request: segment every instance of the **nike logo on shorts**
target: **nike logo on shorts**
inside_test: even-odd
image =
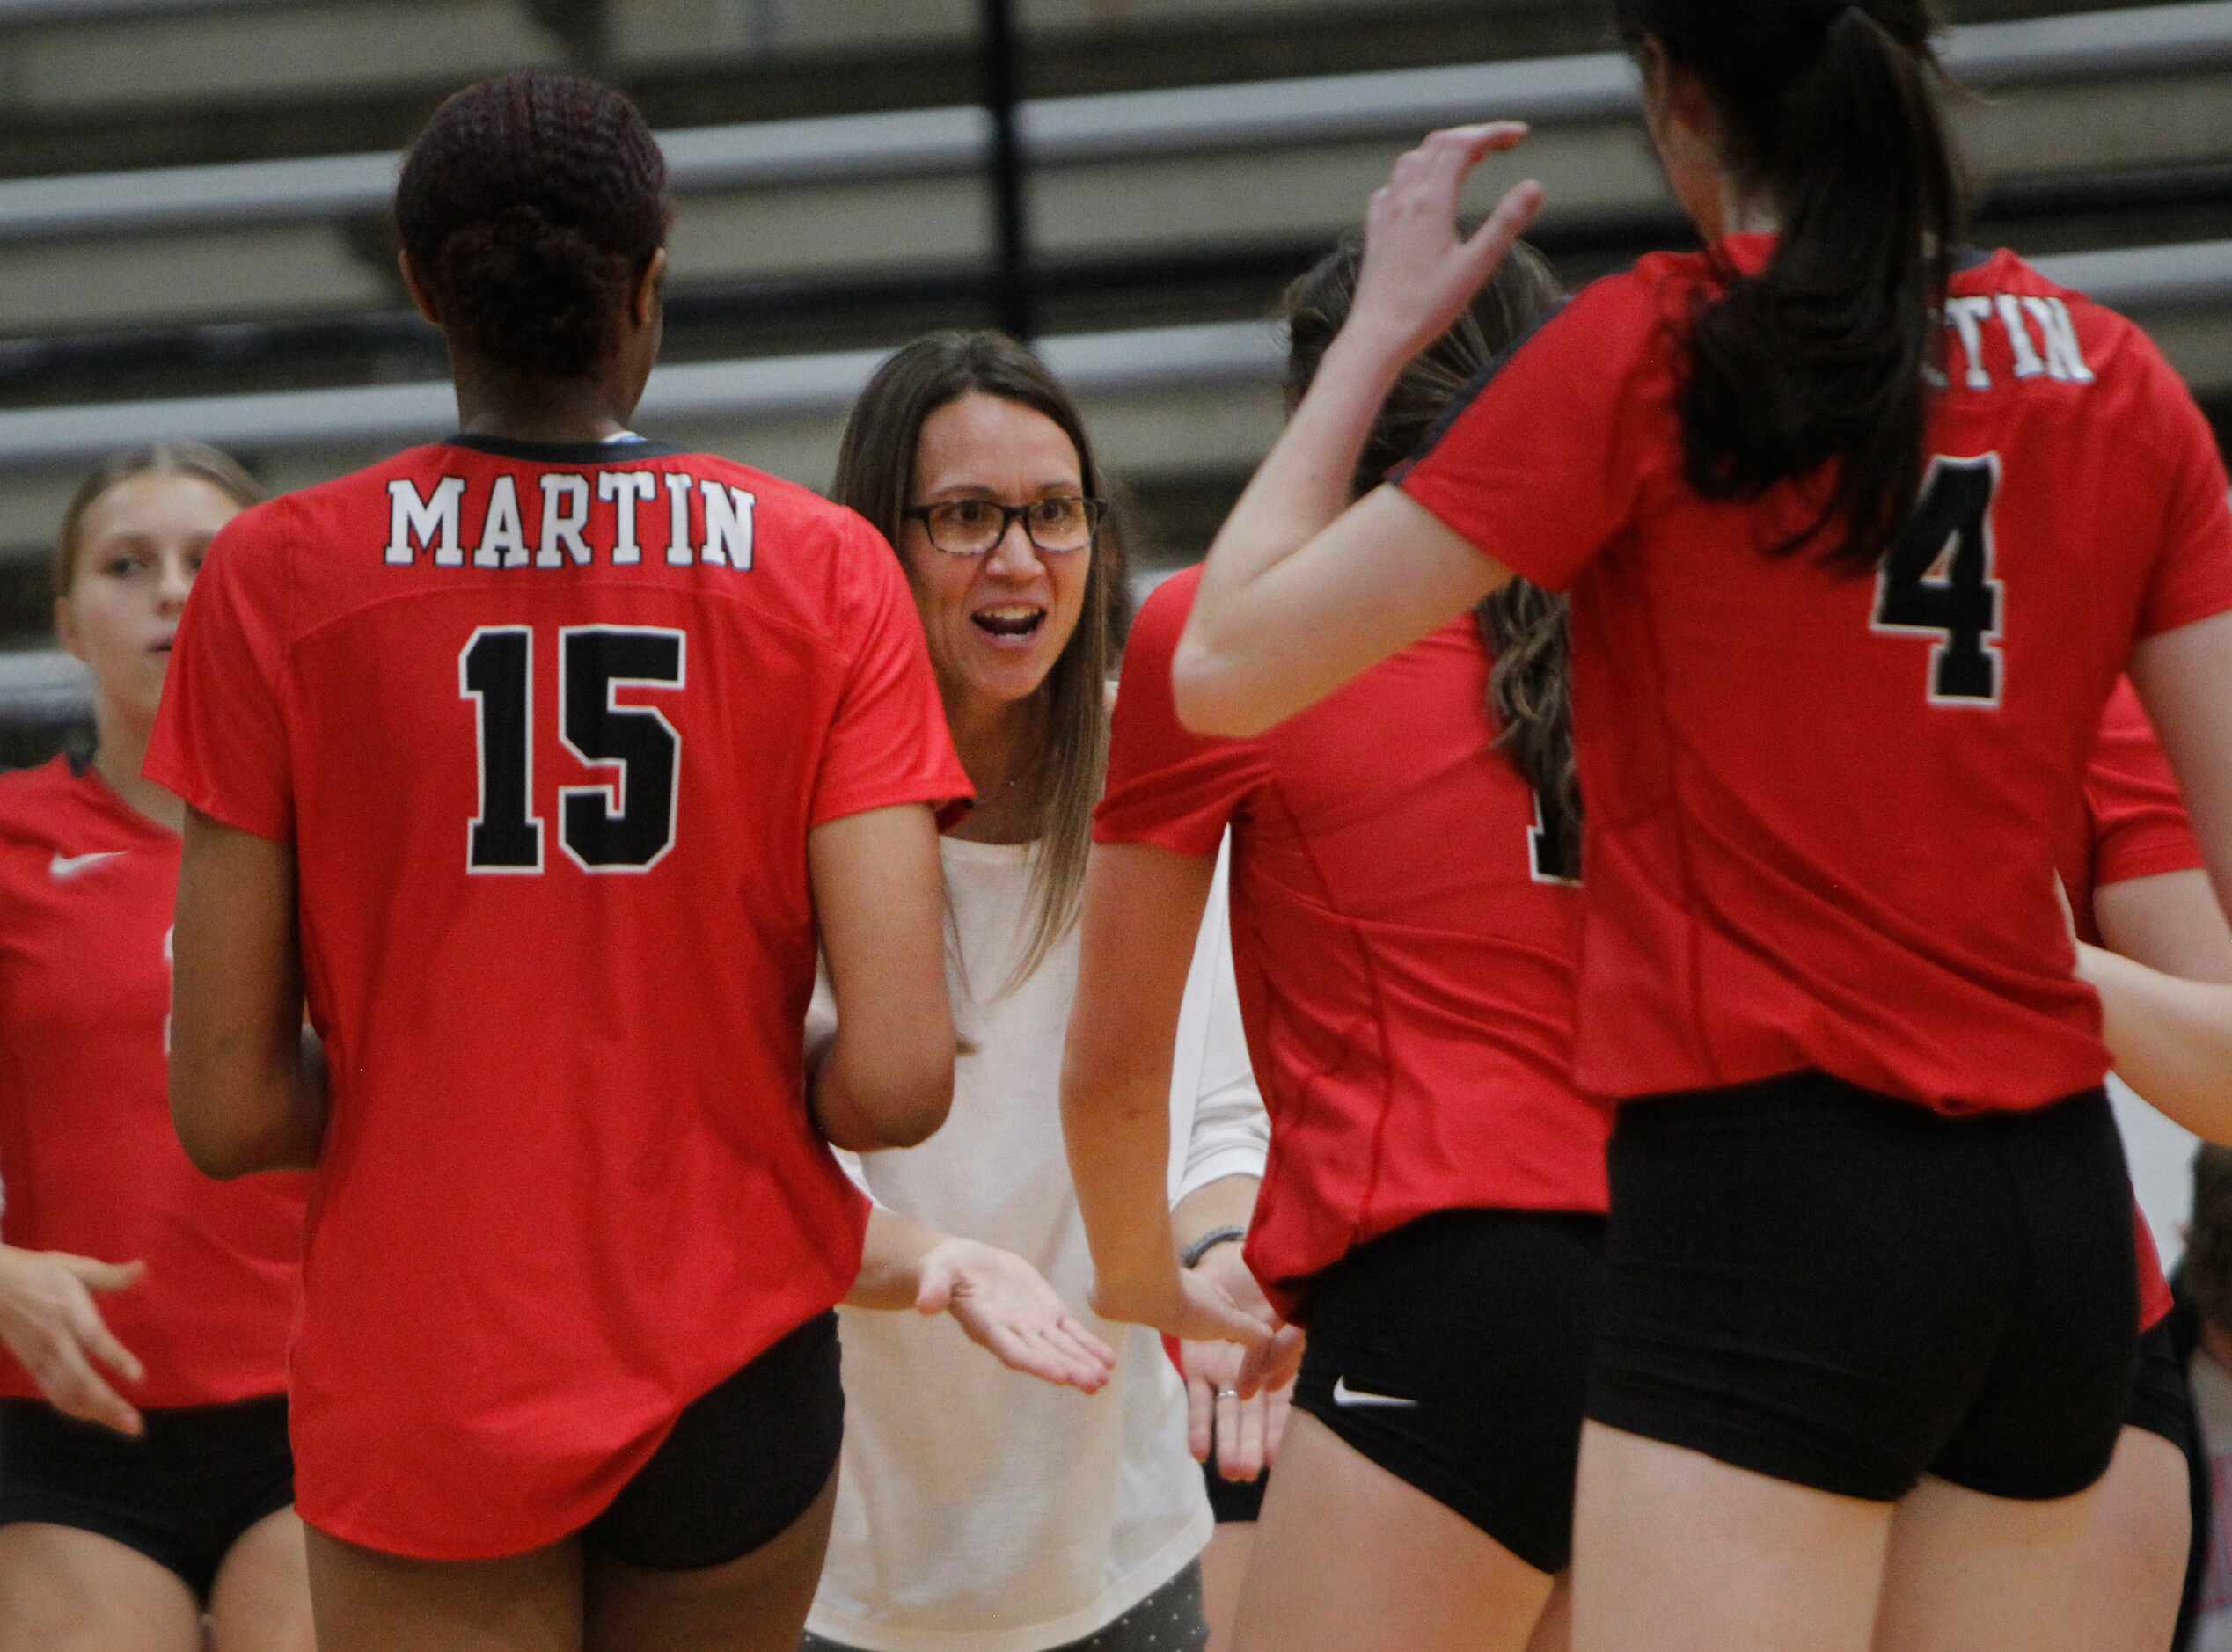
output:
[[[1416,1407],[1420,1403],[1417,1400],[1351,1389],[1343,1377],[1336,1379],[1332,1391],[1332,1399],[1336,1405],[1346,1407]]]
[[[57,881],[64,881],[74,878],[95,864],[121,856],[126,852],[99,852],[76,856],[64,856],[56,852],[50,860],[49,869],[51,877]]]

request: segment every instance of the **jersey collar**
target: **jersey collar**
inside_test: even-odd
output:
[[[459,433],[447,437],[442,445],[461,447],[494,457],[523,462],[577,466],[627,464],[679,456],[686,450],[674,444],[651,441],[637,436],[611,442],[553,442],[524,441]]]

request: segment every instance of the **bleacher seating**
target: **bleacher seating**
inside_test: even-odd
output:
[[[0,715],[50,716],[70,675],[47,656],[30,566],[86,458],[117,442],[169,430],[229,442],[283,486],[328,475],[445,424],[437,341],[402,309],[382,216],[399,144],[440,91],[472,75],[523,62],[587,62],[635,89],[668,140],[679,193],[668,358],[647,400],[645,424],[819,483],[827,475],[838,416],[876,351],[926,325],[993,318],[984,278],[994,249],[970,0],[0,0]],[[1541,238],[1575,279],[1682,238],[1634,120],[1633,70],[1605,45],[1598,8],[1571,1],[1022,0],[1029,226],[1040,311],[1056,363],[1076,378],[1109,462],[1138,484],[1167,559],[1188,559],[1277,425],[1276,340],[1257,318],[1283,279],[1352,221],[1397,144],[1435,123],[1487,112],[1536,122],[1526,160],[1554,202]],[[1956,0],[1950,62],[1974,94],[1958,106],[1990,238],[2067,260],[2069,275],[2141,317],[2217,412],[2232,412],[2232,3],[2142,6]]]

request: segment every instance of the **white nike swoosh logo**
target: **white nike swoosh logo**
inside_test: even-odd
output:
[[[1332,1391],[1332,1399],[1336,1405],[1343,1407],[1416,1407],[1421,1403],[1414,1399],[1357,1391],[1348,1386],[1344,1377],[1336,1379]]]
[[[121,856],[126,852],[99,852],[80,855],[66,857],[57,852],[50,860],[50,875],[57,881],[72,879],[94,864]]]

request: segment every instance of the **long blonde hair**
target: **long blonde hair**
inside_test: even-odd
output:
[[[1110,508],[1092,549],[1078,627],[1033,698],[1043,735],[1018,779],[1033,830],[1028,938],[1016,971],[1000,990],[1010,990],[1035,970],[1079,920],[1093,815],[1104,786],[1109,718],[1106,691],[1129,601],[1125,532],[1120,510]],[[1075,448],[1087,496],[1108,495],[1081,419],[1069,394],[1036,355],[1005,333],[985,330],[931,333],[900,348],[881,365],[854,405],[843,432],[831,498],[866,516],[896,547],[911,497],[920,431],[933,413],[972,392],[988,395],[1035,410],[1062,428]]]

